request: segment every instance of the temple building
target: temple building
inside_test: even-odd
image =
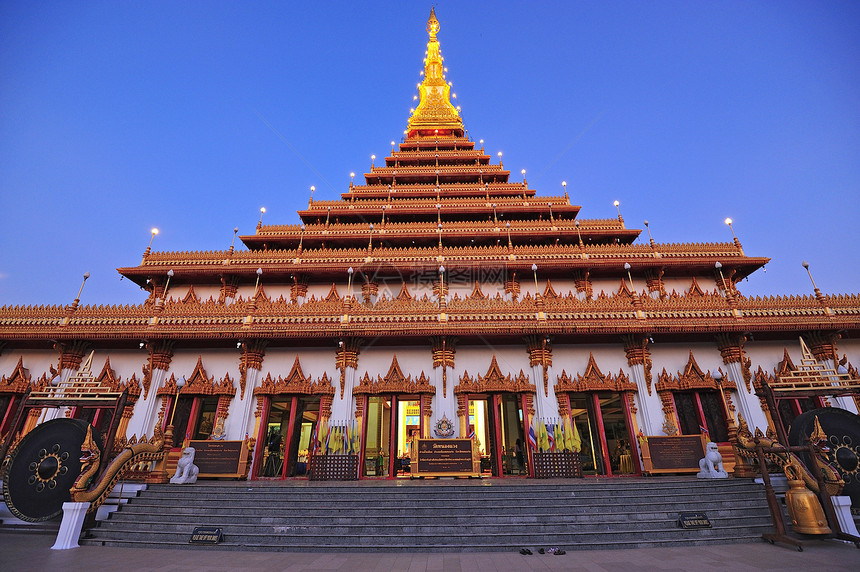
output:
[[[485,476],[535,476],[532,453],[541,449],[578,450],[583,475],[642,474],[641,438],[705,432],[730,455],[730,434],[741,421],[765,431],[778,415],[786,424],[808,409],[834,405],[856,413],[859,403],[852,397],[782,399],[769,406],[760,387],[790,373],[811,355],[818,363],[856,378],[860,352],[860,295],[747,297],[738,284],[770,260],[745,253],[739,239],[722,243],[658,243],[617,219],[584,218],[567,195],[537,190],[466,133],[460,111],[452,102],[439,43],[439,22],[431,11],[420,100],[387,157],[375,160],[369,171],[351,181],[338,200],[311,200],[297,225],[258,224],[254,234],[239,237],[244,247],[213,251],[157,252],[147,248],[139,264],[118,268],[120,274],[149,293],[135,305],[0,306],[0,437],[11,431],[15,410],[27,392],[65,383],[92,352],[92,376],[128,396],[116,434],[117,447],[172,427],[173,444],[217,438],[252,442],[248,479],[305,477],[310,455],[353,456],[358,479],[408,476],[413,438],[475,438]],[[85,418],[104,432],[113,421],[106,412],[66,407],[28,410],[21,434],[56,416]]]

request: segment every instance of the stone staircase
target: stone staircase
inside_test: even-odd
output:
[[[362,481],[357,483],[267,482],[209,482],[183,486],[157,485],[148,488],[85,534],[81,544],[138,547],[188,548],[193,529],[198,526],[221,527],[225,536],[217,549],[276,551],[409,552],[517,551],[521,548],[556,547],[567,549],[604,549],[755,542],[771,528],[763,487],[747,479],[703,480],[686,477],[657,477],[544,481],[523,480],[445,481]],[[705,512],[714,528],[684,531],[677,523],[680,511]]]

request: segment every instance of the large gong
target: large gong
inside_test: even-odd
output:
[[[86,421],[62,418],[45,422],[28,433],[12,453],[4,475],[3,488],[5,502],[11,512],[22,520],[30,522],[46,521],[59,516],[62,512],[62,503],[70,501],[70,489],[81,472],[81,448],[89,425]],[[93,428],[93,438],[101,451],[103,447],[101,435]]]
[[[823,431],[827,434],[830,451],[825,455],[830,465],[838,471],[845,483],[843,494],[851,497],[853,507],[860,507],[860,416],[840,408],[826,407],[801,414],[792,422],[788,436],[790,445],[805,445],[808,438],[814,430],[815,417],[818,416]],[[802,455],[804,462],[809,466],[808,455]]]

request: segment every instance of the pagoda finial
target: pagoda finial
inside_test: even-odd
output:
[[[425,60],[424,79],[418,86],[421,101],[408,121],[407,138],[449,136],[464,137],[463,123],[458,111],[450,101],[450,85],[446,82],[444,74],[445,70],[437,36],[440,26],[435,14],[435,10],[431,7],[431,13],[426,26],[429,37]]]

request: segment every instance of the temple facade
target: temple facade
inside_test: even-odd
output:
[[[145,252],[139,264],[117,270],[149,295],[132,306],[0,306],[0,436],[9,432],[17,405],[28,389],[49,387],[70,378],[93,351],[92,374],[104,384],[129,393],[116,436],[117,446],[152,435],[156,427],[172,428],[174,446],[198,439],[248,440],[253,449],[248,478],[303,477],[309,455],[357,455],[359,478],[408,476],[413,438],[475,438],[486,476],[534,476],[532,453],[546,449],[578,451],[584,475],[638,474],[643,468],[639,442],[649,436],[706,433],[710,440],[727,445],[739,421],[766,431],[777,414],[786,422],[812,407],[835,406],[857,413],[857,402],[850,397],[781,400],[769,407],[760,392],[761,384],[790,372],[809,355],[828,368],[857,377],[855,366],[860,360],[860,295],[747,297],[738,289],[741,280],[764,266],[769,258],[747,255],[740,243],[658,243],[617,219],[588,219],[565,194],[541,193],[466,134],[459,109],[452,103],[438,40],[439,22],[431,11],[420,99],[399,142],[335,200],[310,200],[299,225],[258,224],[255,234],[240,237],[244,247],[202,252]],[[68,408],[29,410],[22,433],[55,416],[84,417],[99,428],[110,427],[109,415]]]

